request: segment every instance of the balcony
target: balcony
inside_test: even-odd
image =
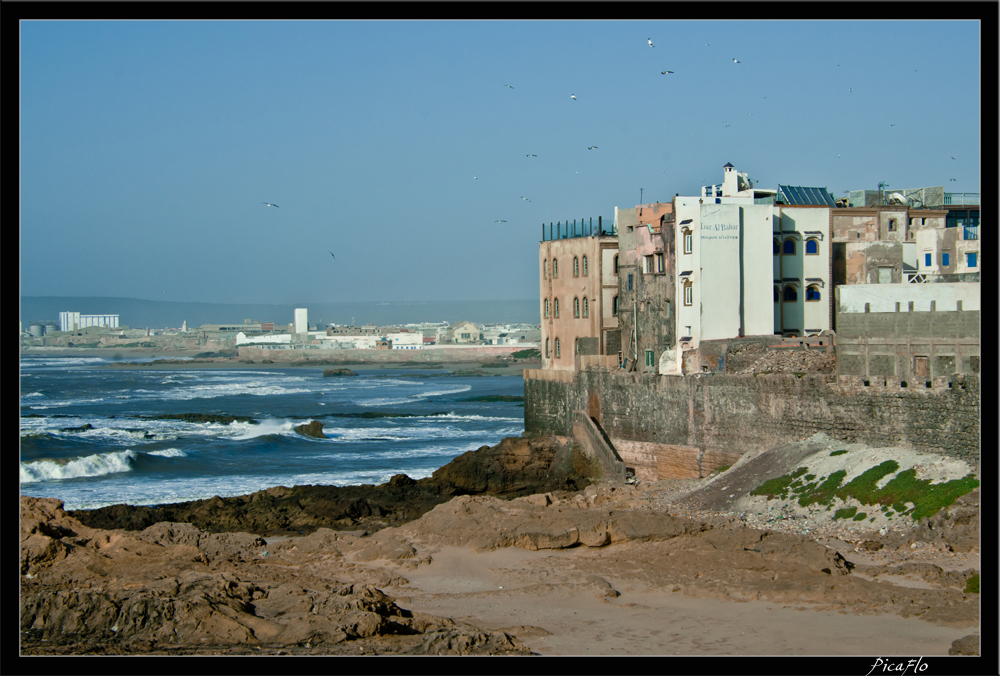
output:
[[[951,193],[945,192],[943,205],[980,205],[980,193]]]
[[[571,224],[568,220],[565,224],[560,222],[556,223],[542,224],[542,242],[548,241],[600,235],[611,235],[616,234],[609,229],[603,229],[603,217],[599,216],[598,221],[595,225],[592,219],[580,219],[579,224],[575,218]]]

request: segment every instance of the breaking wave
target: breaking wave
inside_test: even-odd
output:
[[[102,453],[67,461],[46,459],[32,462],[20,462],[20,483],[32,483],[36,482],[98,476],[131,471],[133,462],[137,456],[135,452],[130,450],[116,452]]]

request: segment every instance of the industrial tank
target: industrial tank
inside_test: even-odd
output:
[[[37,323],[32,323],[29,327],[29,334],[34,337],[41,338],[44,333],[44,328],[42,324],[35,322]]]

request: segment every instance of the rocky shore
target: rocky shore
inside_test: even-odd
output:
[[[149,508],[117,507],[67,514],[56,500],[21,497],[21,654],[277,654],[354,655],[392,654],[623,655],[655,654],[946,655],[979,652],[979,490],[972,490],[932,516],[882,532],[869,528],[848,531],[830,515],[813,514],[810,530],[749,519],[742,499],[757,499],[726,474],[702,480],[643,482],[622,487],[593,481],[566,439],[513,439],[463,455],[420,482],[401,475],[381,486],[277,488],[247,496]],[[760,472],[761,460],[741,465]]]

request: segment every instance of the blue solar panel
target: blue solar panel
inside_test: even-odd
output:
[[[783,196],[787,204],[792,205],[824,205],[832,207],[836,207],[836,202],[833,196],[824,188],[793,186],[785,186],[779,185],[779,191]]]

